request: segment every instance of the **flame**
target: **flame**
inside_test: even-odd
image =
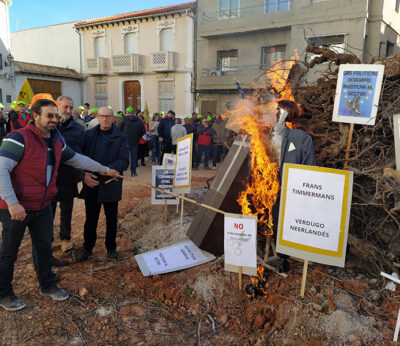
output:
[[[243,101],[236,103],[234,109],[229,111],[232,116],[230,120],[229,126],[235,126],[249,135],[250,142],[251,176],[246,184],[246,189],[240,193],[237,201],[241,207],[243,215],[252,215],[258,217],[259,230],[265,235],[269,235],[273,233],[273,225],[272,208],[275,203],[280,189],[279,178],[279,167],[274,152],[274,147],[269,139],[272,127],[276,122],[276,112],[278,105],[278,101],[283,99],[295,101],[291,90],[288,78],[290,70],[297,60],[293,59],[289,61],[280,61],[272,66],[266,73],[265,77],[268,83],[267,87],[261,90],[257,89],[252,96],[248,97]],[[266,96],[270,95],[270,102],[265,103]],[[260,105],[260,97],[263,101]]]
[[[267,290],[269,286],[264,275],[264,267],[258,264],[257,269],[257,276],[252,276],[250,277],[251,281],[251,284],[246,287],[246,290],[247,296],[250,300],[250,302],[256,298],[257,297],[261,297],[265,299],[267,296]]]

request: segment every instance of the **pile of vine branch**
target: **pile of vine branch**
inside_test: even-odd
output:
[[[393,115],[400,112],[400,54],[375,61],[386,66],[376,122],[374,126],[355,125],[351,145],[348,169],[354,171],[354,183],[349,232],[354,236],[349,242],[355,255],[364,260],[364,269],[375,274],[379,269],[394,270],[400,257],[400,178],[395,166],[394,130]],[[325,48],[321,49],[310,46],[307,50],[315,54],[321,54],[309,64],[305,64],[309,71],[318,64],[328,62],[326,69],[314,85],[298,85],[293,91],[296,101],[302,106],[303,114],[300,120],[300,127],[309,133],[313,139],[319,166],[343,169],[345,158],[345,152],[349,131],[349,124],[336,123],[332,121],[333,106],[337,81],[338,66],[342,63],[359,63],[358,58],[349,54],[338,54]]]

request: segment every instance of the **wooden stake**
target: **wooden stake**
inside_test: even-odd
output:
[[[242,266],[240,266],[238,267],[239,281],[239,289],[241,292],[242,288]]]
[[[182,198],[181,203],[181,227],[183,227],[183,219],[184,205],[184,201]]]
[[[167,225],[167,202],[168,201],[164,200],[164,224]]]
[[[264,261],[267,261],[268,259],[269,253],[269,249],[271,245],[271,235],[267,235],[266,238],[265,253],[264,257]]]
[[[399,331],[400,327],[400,308],[399,310],[396,324],[395,329],[393,340],[395,342],[399,341],[398,340]]]
[[[301,298],[304,298],[305,288],[307,274],[308,268],[308,260],[304,260],[303,272],[302,276],[301,287],[300,294]]]
[[[348,139],[345,156],[344,169],[347,169],[348,165],[349,155],[352,139],[354,128],[354,123],[351,123],[350,126],[349,132]]]

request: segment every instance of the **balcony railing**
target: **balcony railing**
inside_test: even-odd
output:
[[[165,52],[160,52],[152,53],[152,70],[155,71],[175,71],[177,67],[177,52],[167,51]]]
[[[112,56],[112,72],[117,73],[143,73],[143,56],[139,54],[124,54],[122,55],[116,55]]]
[[[86,68],[87,68],[86,72],[89,74],[107,74],[109,70],[109,58],[99,57],[95,57],[93,58],[87,58],[86,61]]]

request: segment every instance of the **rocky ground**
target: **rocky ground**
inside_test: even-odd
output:
[[[355,259],[348,258],[344,269],[313,264],[309,266],[305,299],[299,297],[302,263],[291,259],[291,269],[287,279],[267,271],[268,290],[266,298],[257,298],[251,302],[244,291],[238,291],[238,275],[224,271],[223,258],[184,271],[149,277],[143,277],[134,258],[135,254],[172,244],[185,239],[185,233],[197,212],[196,206],[185,203],[184,228],[180,227],[180,216],[173,205],[169,207],[168,226],[163,225],[162,206],[150,206],[150,189],[138,185],[136,180],[151,183],[151,167],[139,167],[137,178],[127,179],[124,183],[124,197],[120,205],[119,216],[118,249],[122,256],[116,261],[108,260],[104,246],[105,224],[103,214],[98,228],[99,238],[91,259],[84,263],[75,263],[75,257],[81,246],[85,207],[80,199],[75,203],[73,219],[73,241],[76,249],[66,255],[60,255],[58,239],[54,243],[56,256],[71,260],[71,266],[54,269],[62,279],[60,286],[67,289],[72,297],[65,302],[56,302],[40,296],[31,258],[31,245],[28,232],[23,240],[15,270],[14,285],[16,294],[26,301],[27,308],[18,312],[0,311],[0,344],[56,345],[81,345],[139,344],[146,345],[254,345],[302,345],[391,344],[400,301],[398,293],[383,289],[386,283],[379,277],[367,277],[354,266]],[[213,176],[215,171],[194,171],[192,197],[200,202],[205,192],[206,179]],[[250,278],[244,276],[244,285],[250,284]],[[56,217],[55,234],[58,233],[59,222]]]

